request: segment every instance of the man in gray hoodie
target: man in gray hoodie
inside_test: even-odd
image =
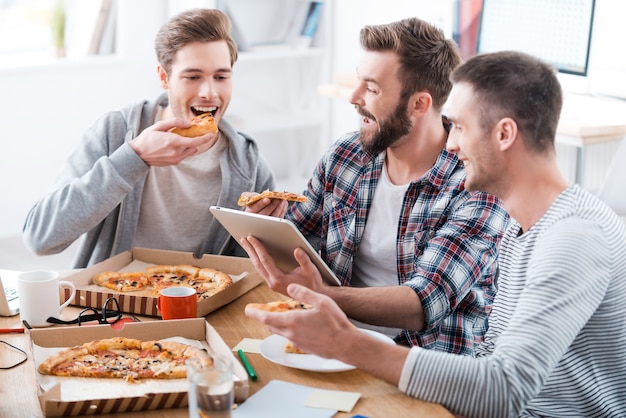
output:
[[[232,68],[237,58],[237,47],[230,35],[230,22],[224,13],[210,9],[193,9],[175,16],[161,28],[156,38],[157,68],[159,80],[165,92],[155,100],[141,102],[104,115],[84,135],[83,139],[72,153],[50,192],[35,204],[28,214],[23,229],[25,243],[39,255],[58,254],[84,234],[73,267],[85,267],[135,247],[142,247],[192,252],[199,257],[206,253],[245,256],[244,252],[209,212],[210,205],[234,207],[240,194],[245,191],[259,192],[275,187],[273,174],[266,160],[260,155],[257,144],[250,137],[238,132],[223,118],[232,96]],[[189,138],[169,132],[173,127],[187,128],[192,117],[207,111],[213,115],[220,131]]]

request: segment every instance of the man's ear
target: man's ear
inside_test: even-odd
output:
[[[432,97],[429,93],[425,91],[421,91],[416,93],[412,95],[410,103],[414,104],[411,109],[412,112],[425,113],[432,107]]]
[[[518,130],[516,122],[510,117],[505,117],[497,122],[494,127],[495,135],[497,135],[497,138],[500,150],[503,151],[508,149],[512,147],[518,138]]]
[[[160,84],[163,89],[167,89],[168,87],[168,77],[167,73],[161,65],[158,65],[157,68],[158,75]]]

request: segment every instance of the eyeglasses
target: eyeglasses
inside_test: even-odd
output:
[[[100,324],[114,324],[120,320],[123,314],[121,312],[118,300],[114,297],[109,297],[104,303],[104,304],[100,313],[94,308],[86,308],[80,311],[77,318],[69,321],[62,320],[54,317],[48,317],[47,322],[54,324],[61,324],[65,325],[76,324],[80,326],[85,323],[93,321],[96,321]]]

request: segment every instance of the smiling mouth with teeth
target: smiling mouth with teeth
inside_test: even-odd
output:
[[[212,117],[213,116],[214,116],[217,109],[217,107],[193,107],[192,105],[191,110],[195,116],[198,116],[205,113],[210,113]]]

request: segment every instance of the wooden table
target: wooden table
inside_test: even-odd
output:
[[[359,370],[336,373],[322,373],[305,371],[283,367],[267,360],[259,354],[246,354],[259,376],[255,382],[250,381],[250,396],[273,379],[277,379],[313,387],[355,392],[361,392],[361,398],[350,413],[338,413],[334,417],[349,417],[359,414],[369,417],[397,417],[408,416],[445,417],[449,418],[453,416],[443,406],[418,400],[405,395],[395,387]],[[0,371],[0,417],[23,418],[44,417],[37,396],[36,372],[30,351],[30,341],[27,334],[0,334],[0,339],[8,342],[29,352],[29,361],[13,369]],[[224,307],[208,315],[206,319],[219,333],[227,344],[232,348],[245,337],[250,338],[262,339],[270,335],[265,326],[245,316],[243,307],[250,302],[267,302],[277,299],[277,294],[262,284]],[[97,415],[101,417],[156,418],[187,417],[189,412],[185,409],[180,409],[109,415]],[[19,316],[9,317],[0,317],[0,328],[17,327],[21,325]],[[10,360],[19,358],[18,354],[12,355],[4,344],[0,344],[0,358],[9,364]],[[63,317],[73,317],[80,309],[76,307],[68,307],[63,313]],[[141,321],[153,321],[159,318],[140,317]]]

